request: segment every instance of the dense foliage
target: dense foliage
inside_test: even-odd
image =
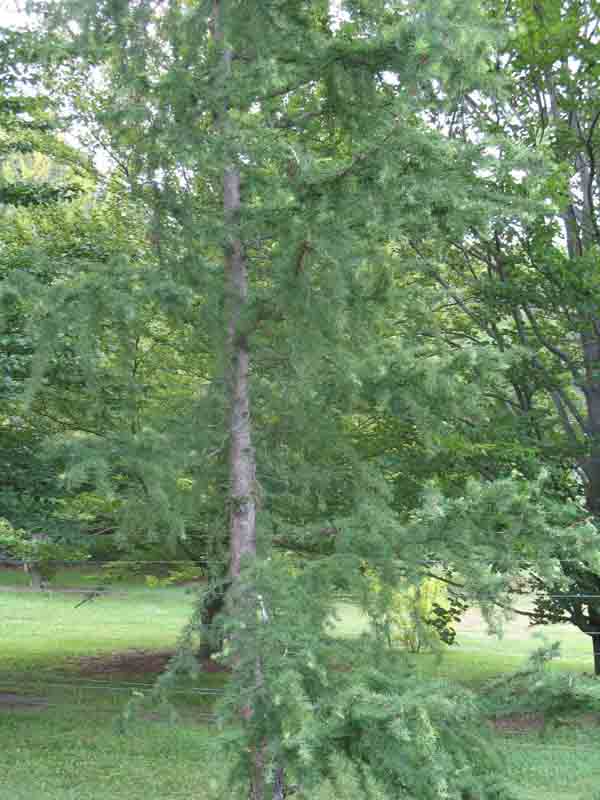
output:
[[[501,781],[488,767],[472,698],[450,687],[423,685],[396,664],[383,674],[372,658],[389,659],[390,631],[402,616],[397,587],[445,586],[429,606],[413,602],[410,612],[429,640],[452,639],[452,622],[469,603],[480,603],[491,626],[498,624],[525,572],[539,594],[536,621],[554,620],[566,613],[587,633],[600,622],[595,599],[570,596],[600,593],[598,556],[598,323],[595,297],[597,242],[595,3],[436,1],[379,2],[177,2],[109,3],[81,0],[37,5],[37,34],[3,33],[1,63],[9,90],[0,97],[2,331],[0,425],[4,454],[0,513],[7,520],[0,546],[31,558],[41,550],[186,561],[202,568],[209,585],[190,629],[200,624],[232,667],[221,744],[233,747],[233,778],[248,786],[254,800],[292,790],[310,797],[505,797]],[[367,612],[372,632],[353,652],[329,636],[340,591]],[[28,69],[57,103],[23,88]],[[79,141],[67,147],[59,126]]]

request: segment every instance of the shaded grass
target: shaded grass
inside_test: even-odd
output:
[[[67,566],[57,569],[56,573],[48,583],[50,589],[59,587],[74,588],[89,588],[101,582],[106,575],[100,564],[91,563],[73,566]],[[10,587],[17,586],[28,587],[30,583],[30,576],[21,568],[0,568],[0,586]],[[132,575],[127,577],[126,586],[145,586],[145,575]],[[117,583],[114,590],[119,588]]]

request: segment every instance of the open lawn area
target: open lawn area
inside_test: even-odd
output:
[[[39,594],[21,590],[8,591],[9,580],[4,572],[0,586],[0,718],[2,797],[18,800],[134,800],[150,798],[173,800],[209,797],[211,759],[206,750],[212,731],[207,721],[213,691],[226,680],[223,674],[205,674],[192,684],[181,684],[172,701],[180,713],[179,723],[168,725],[166,713],[146,711],[125,734],[119,732],[116,719],[137,685],[144,692],[164,666],[193,607],[194,595],[184,588],[151,589],[139,584],[114,586],[112,595],[75,607],[85,596],[74,591]],[[535,725],[500,726],[498,731],[509,765],[517,799],[531,800],[592,800],[600,779],[600,729],[590,714],[586,718],[542,735]],[[440,657],[429,654],[410,656],[415,668],[426,675],[448,677],[478,689],[489,679],[518,668],[540,642],[522,617],[507,623],[502,640],[489,636],[479,613],[470,610],[460,626],[457,643]],[[591,647],[588,638],[569,626],[555,626],[543,630],[548,639],[561,641],[563,655],[549,668],[591,673]],[[365,627],[365,621],[354,607],[340,603],[337,634],[344,637],[357,636]],[[87,577],[72,573],[58,578],[55,585],[73,589],[91,584]]]

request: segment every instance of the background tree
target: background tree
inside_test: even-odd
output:
[[[455,347],[474,347],[480,352],[493,349],[506,361],[503,376],[488,389],[496,432],[502,419],[503,442],[495,446],[502,462],[491,469],[516,469],[528,477],[543,467],[548,470],[547,495],[587,508],[590,516],[589,540],[596,526],[597,484],[597,380],[598,332],[595,296],[596,221],[597,79],[593,58],[597,14],[593,3],[534,3],[524,0],[495,10],[509,25],[510,37],[496,64],[507,81],[505,90],[489,95],[465,94],[449,119],[454,135],[474,141],[482,131],[496,138],[495,151],[489,151],[488,172],[481,175],[484,190],[493,186],[507,196],[504,212],[491,214],[484,224],[472,224],[467,236],[457,237],[445,218],[436,244],[412,243],[416,261],[447,302],[431,321],[432,331]],[[581,551],[569,537],[554,550],[563,570],[559,580],[543,581],[534,572],[533,583],[540,595],[533,619],[537,622],[571,619],[581,630],[592,635],[597,649],[600,620],[596,606],[600,589],[593,552]]]

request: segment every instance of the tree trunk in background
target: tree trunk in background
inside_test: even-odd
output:
[[[45,587],[46,582],[42,571],[38,562],[34,561],[24,562],[24,571],[28,574],[31,588],[36,591],[42,591]],[[47,536],[42,533],[34,533],[31,537],[33,541],[40,542],[47,540]]]
[[[38,566],[33,562],[29,562],[24,565],[24,570],[28,575],[30,583],[30,587],[35,591],[41,591],[44,587],[44,583],[42,574]]]
[[[595,675],[600,675],[600,633],[591,635],[593,645],[594,661],[594,667]]]

